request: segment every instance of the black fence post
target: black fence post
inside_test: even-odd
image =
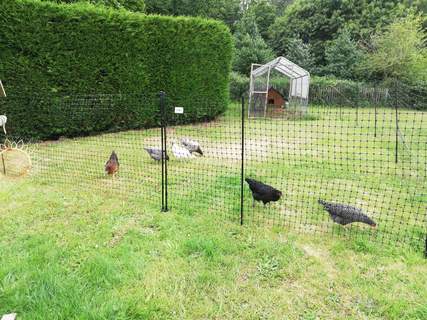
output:
[[[167,118],[166,107],[164,106],[165,113],[164,122],[164,148],[163,146],[164,151],[162,154],[164,160],[165,168],[165,208],[164,212],[168,212],[169,211],[168,204],[168,163],[167,158],[168,160],[167,149]]]
[[[161,151],[163,155],[163,143],[164,139],[163,124],[163,108],[164,92],[160,92],[159,94],[159,98],[160,118],[160,122],[161,142]],[[163,212],[165,207],[164,190],[164,159],[162,156],[161,161],[161,189],[162,196],[161,194],[162,199],[161,210]]]
[[[399,135],[399,123],[398,110],[397,91],[395,88],[395,97],[394,101],[395,105],[395,117],[396,124],[395,143],[395,163],[398,163],[398,153]],[[397,89],[397,86],[396,87]]]
[[[375,111],[374,118],[374,136],[376,139],[377,135],[377,116],[378,118],[377,111],[377,105],[375,102],[374,107],[374,113]]]
[[[244,96],[242,96],[241,101],[241,192],[240,215],[240,225],[243,225],[244,219],[244,169],[245,139],[244,129],[245,123],[245,100]]]
[[[162,90],[160,93],[160,99],[161,121],[161,152],[162,174],[162,212],[168,212],[168,186],[167,165],[167,141],[166,128],[167,124],[166,117],[165,99],[166,95]]]
[[[426,233],[425,242],[425,253],[424,251],[425,255],[426,260],[427,258],[427,235]]]
[[[356,100],[356,125],[358,125],[359,121],[359,102],[360,101]]]

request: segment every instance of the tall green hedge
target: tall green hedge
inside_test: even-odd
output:
[[[229,78],[232,54],[232,39],[228,28],[220,22],[196,18],[151,16],[119,10],[101,8],[86,4],[61,5],[33,0],[0,0],[0,76],[9,98],[0,99],[0,114],[7,113],[10,131],[21,136],[44,139],[62,135],[77,135],[74,129],[70,129],[65,121],[60,124],[54,120],[64,116],[64,103],[58,103],[58,97],[65,96],[101,94],[143,94],[145,102],[140,104],[132,103],[140,119],[128,126],[124,122],[117,129],[154,126],[158,121],[158,100],[149,98],[163,89],[172,101],[178,101],[185,109],[187,121],[213,118],[225,110],[229,97]],[[80,134],[92,134],[101,129],[95,124]],[[33,118],[40,118],[42,130],[34,130]],[[22,101],[34,101],[24,106]],[[131,112],[128,105],[123,112]],[[96,122],[98,118],[87,116]],[[106,123],[100,127],[111,127]],[[43,118],[39,113],[46,113]]]

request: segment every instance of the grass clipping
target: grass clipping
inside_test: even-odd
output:
[[[0,174],[10,177],[21,177],[27,175],[31,170],[32,165],[30,156],[29,156],[22,141],[17,143],[15,142],[5,141],[5,143],[0,145]]]

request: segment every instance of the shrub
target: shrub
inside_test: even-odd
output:
[[[63,135],[79,135],[65,121],[58,127],[64,112],[59,105],[70,105],[58,102],[57,96],[91,95],[103,93],[108,94],[140,94],[150,97],[163,89],[171,100],[185,108],[186,116],[182,118],[185,122],[210,119],[225,111],[229,96],[229,76],[232,54],[232,39],[228,29],[223,23],[199,18],[151,16],[97,7],[87,4],[60,5],[32,0],[13,0],[0,3],[0,70],[0,75],[9,98],[3,99],[0,112],[5,112],[8,116],[14,133],[24,137],[44,139],[59,135],[54,130]],[[151,127],[158,123],[158,99],[144,99],[145,103],[131,105],[139,110],[129,110],[129,106],[121,112],[138,114],[138,118],[132,120],[130,124],[122,123],[118,129]],[[114,127],[115,114],[103,119],[110,122],[99,126],[97,117],[87,116],[94,122],[83,134],[95,133],[106,127]],[[36,92],[38,102],[24,106],[18,104],[23,101],[19,97],[34,96]],[[19,119],[13,116],[14,111],[24,109]],[[33,118],[39,119],[35,130]],[[120,114],[116,104],[113,109]],[[126,104],[122,98],[120,105]]]
[[[124,9],[135,12],[145,12],[145,4],[144,0],[39,0],[42,1],[47,1],[59,3],[73,3],[85,1],[94,4],[99,5],[103,5],[107,7],[111,7],[117,9]]]

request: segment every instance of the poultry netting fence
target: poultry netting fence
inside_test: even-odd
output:
[[[214,115],[211,110],[221,110],[207,101],[190,101],[194,107],[190,112],[185,106],[190,103],[168,96],[133,94],[91,95],[63,97],[21,97],[0,99],[0,112],[7,115],[7,134],[2,137],[24,151],[32,162],[27,176],[36,183],[49,186],[57,191],[67,188],[133,199],[142,206],[167,210],[183,214],[209,214],[249,225],[269,225],[309,234],[330,234],[353,238],[358,237],[379,243],[404,244],[421,251],[425,244],[427,219],[427,142],[426,105],[419,103],[425,99],[394,90],[364,90],[363,101],[356,103],[342,95],[337,99],[337,90],[330,89],[311,93],[313,100],[304,114],[297,114],[284,106],[273,115],[256,119],[248,118],[246,102],[231,103],[225,112]],[[16,179],[9,176],[7,163],[0,168],[1,179]],[[7,109],[8,103],[23,108]],[[35,111],[30,122],[27,110]]]

